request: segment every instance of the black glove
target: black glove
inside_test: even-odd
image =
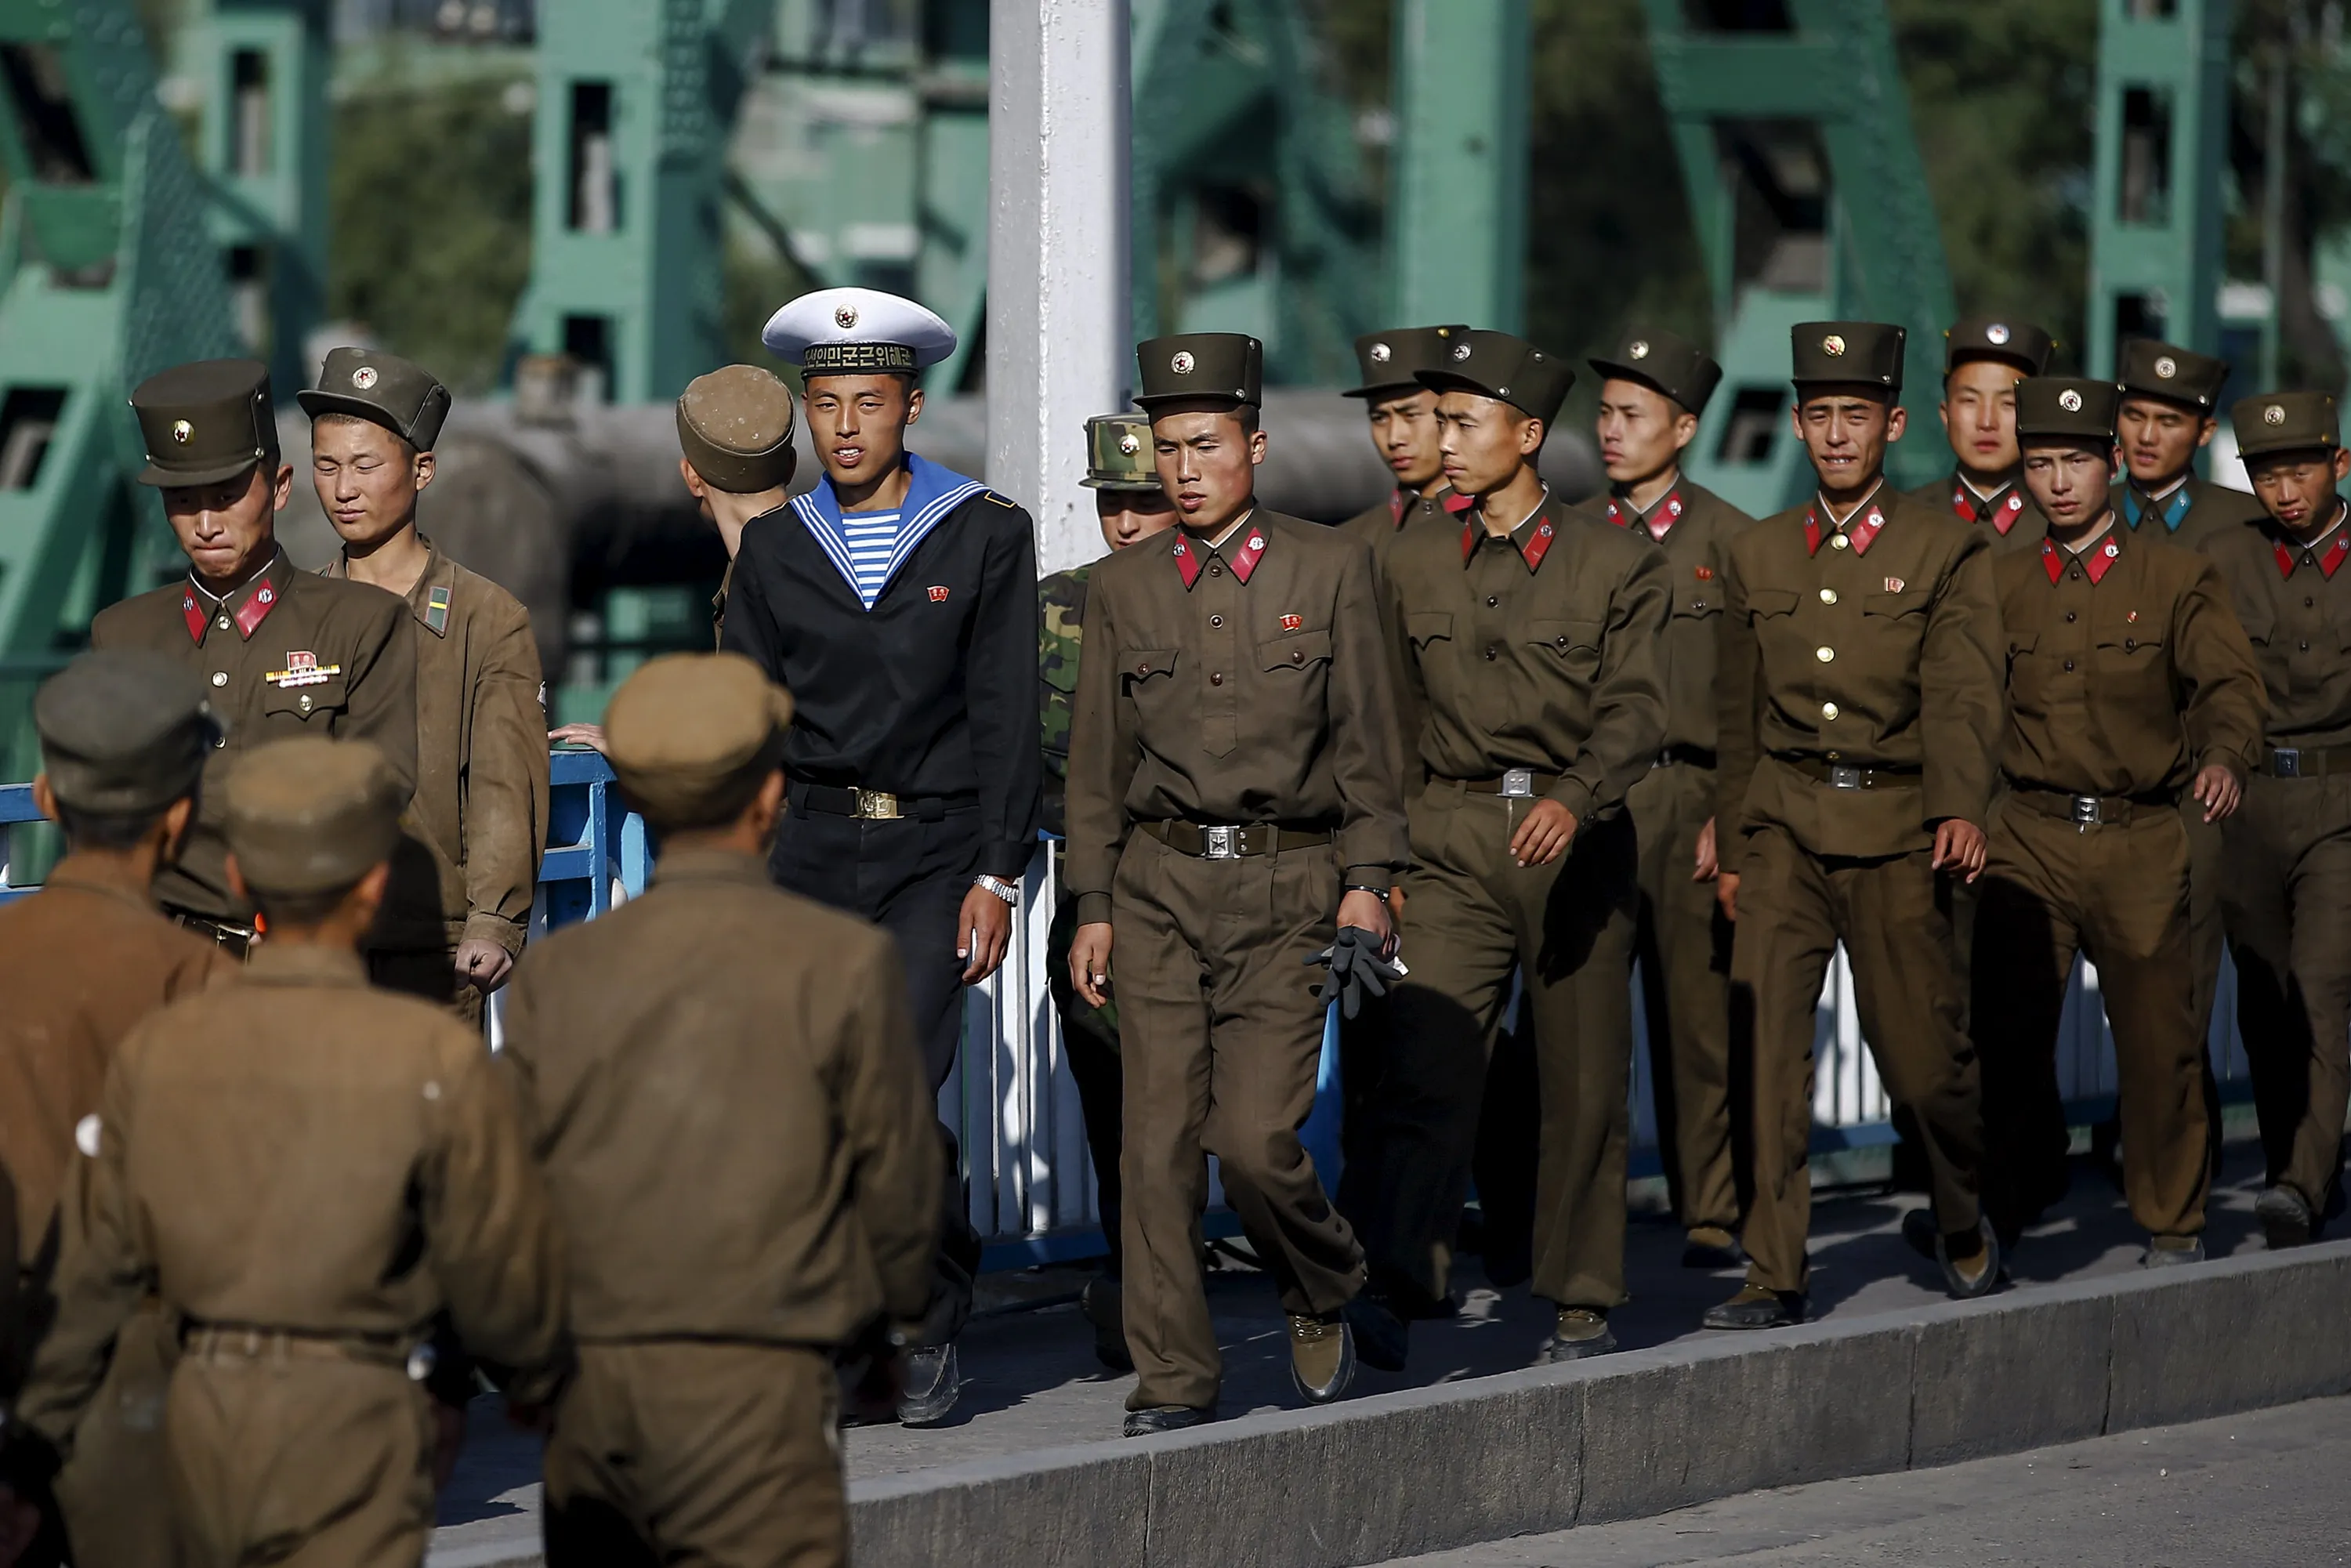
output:
[[[1359,1014],[1364,996],[1382,997],[1402,977],[1402,971],[1383,956],[1381,940],[1369,931],[1358,926],[1342,927],[1332,946],[1302,961],[1310,966],[1328,964],[1329,974],[1316,988],[1315,995],[1327,1001],[1334,993],[1339,998],[1343,1017],[1351,1020]]]

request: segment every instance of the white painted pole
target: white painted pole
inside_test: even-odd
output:
[[[1130,106],[1128,9],[1123,0],[991,0],[990,17],[989,182],[990,204],[986,358],[987,483],[1030,510],[1037,523],[1040,570],[1050,572],[1085,562],[1104,553],[1090,495],[1080,485],[1086,465],[1082,422],[1091,415],[1125,410],[1131,377],[1128,217]]]

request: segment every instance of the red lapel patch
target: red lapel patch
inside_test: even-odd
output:
[[[1266,540],[1260,527],[1251,524],[1241,549],[1231,557],[1231,566],[1237,579],[1245,586],[1266,549]]]
[[[1172,554],[1185,587],[1188,590],[1193,587],[1203,569],[1196,553],[1191,549],[1187,535],[1178,528],[1172,547]]]
[[[280,598],[274,587],[265,579],[235,612],[233,619],[241,634],[248,640],[272,611]]]
[[[200,606],[193,588],[183,590],[183,619],[192,640],[201,644],[208,620],[208,613]]]

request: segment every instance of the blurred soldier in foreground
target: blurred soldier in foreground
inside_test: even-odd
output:
[[[524,960],[508,999],[503,1066],[510,1070],[566,1234],[579,1374],[557,1407],[546,1458],[546,1553],[552,1566],[653,1562],[815,1568],[847,1561],[847,1513],[838,1445],[834,1351],[872,1336],[916,1334],[930,1296],[942,1154],[905,1009],[905,986],[894,944],[880,930],[772,885],[765,860],[782,812],[790,699],[747,659],[723,654],[674,654],[650,662],[624,683],[607,710],[607,751],[622,790],[662,843],[652,889],[607,915],[554,935]]]
[[[0,1175],[13,1191],[20,1315],[0,1324],[0,1402],[15,1395],[35,1341],[53,1316],[57,1197],[75,1155],[77,1130],[96,1112],[120,1040],[149,1012],[237,972],[222,948],[165,921],[154,908],[151,884],[173,856],[195,812],[195,791],[214,737],[203,683],[162,655],[115,651],[84,654],[44,685],[34,705],[45,769],[33,785],[37,804],[65,829],[68,849],[37,894],[0,909]],[[72,1542],[72,1559],[86,1568],[147,1568],[172,1561],[173,1537],[160,1427],[170,1351],[163,1316],[149,1303],[125,1321],[110,1371],[55,1490]],[[57,1561],[50,1552],[23,1561]]]
[[[1667,559],[1652,541],[1575,515],[1541,480],[1537,460],[1574,375],[1567,362],[1507,333],[1458,333],[1442,366],[1419,372],[1436,393],[1446,478],[1470,504],[1458,527],[1410,528],[1390,554],[1381,586],[1406,711],[1420,715],[1407,777],[1412,864],[1405,878],[1415,969],[1391,998],[1394,1062],[1373,1105],[1383,1170],[1373,1214],[1374,1291],[1356,1315],[1366,1361],[1402,1364],[1402,1317],[1447,1297],[1453,1240],[1468,1186],[1488,1052],[1520,969],[1532,1018],[1541,1107],[1532,1289],[1556,1307],[1545,1355],[1562,1361],[1614,1349],[1605,1315],[1622,1301],[1630,975],[1636,891],[1635,835],[1622,807],[1626,789],[1656,763],[1667,721],[1659,657],[1667,622]]]
[[[1663,745],[1625,799],[1638,841],[1639,903],[1636,937],[1665,1166],[1677,1217],[1686,1229],[1683,1266],[1714,1270],[1744,1261],[1735,1239],[1750,1178],[1734,1158],[1733,1084],[1744,1111],[1746,1071],[1734,1071],[1730,1053],[1728,989],[1732,931],[1713,894],[1719,863],[1714,814],[1717,763],[1715,692],[1722,608],[1721,552],[1753,519],[1687,477],[1680,462],[1721,374],[1720,366],[1695,345],[1671,332],[1635,326],[1592,368],[1603,377],[1596,436],[1611,487],[1604,516],[1619,528],[1638,528],[1667,555],[1667,616],[1660,667],[1667,706]]]
[[[149,457],[138,482],[160,488],[167,518],[191,564],[186,580],[122,601],[99,613],[91,627],[93,647],[145,649],[166,653],[207,684],[213,713],[224,727],[183,852],[159,877],[156,890],[166,914],[241,956],[254,935],[251,903],[228,885],[225,869],[223,775],[240,752],[271,740],[304,737],[369,739],[377,745],[403,790],[413,791],[417,775],[417,653],[412,616],[397,598],[377,588],[299,571],[277,546],[273,527],[290,493],[292,469],[281,464],[266,371],[256,361],[235,360],[185,363],[151,377],[131,395]]]
[[[1217,1155],[1227,1197],[1282,1300],[1295,1387],[1311,1403],[1335,1400],[1352,1382],[1354,1353],[1341,1312],[1364,1284],[1363,1253],[1297,1135],[1312,1106],[1327,1009],[1312,966],[1326,964],[1332,987],[1374,988],[1394,944],[1386,895],[1407,854],[1398,779],[1398,739],[1368,549],[1351,536],[1264,511],[1254,500],[1262,346],[1238,334],[1196,333],[1148,340],[1136,350],[1160,474],[1181,524],[1160,542],[1097,562],[1090,584],[1069,778],[1069,885],[1079,904],[1070,966],[1079,997],[1097,1008],[1119,998],[1123,1076],[1125,1336],[1139,1374],[1124,1428],[1130,1437],[1192,1426],[1214,1417],[1222,1364],[1201,1273],[1200,1217],[1207,1194],[1206,1155]]]
[[[1793,426],[1819,476],[1815,498],[1744,530],[1727,547],[1719,704],[1719,897],[1736,923],[1732,976],[1735,1014],[1742,1000],[1753,1031],[1756,1191],[1742,1239],[1750,1261],[1745,1287],[1703,1319],[1713,1329],[1765,1329],[1800,1322],[1806,1312],[1814,1010],[1827,966],[1840,940],[1849,955],[1862,1026],[1896,1111],[1915,1120],[1929,1169],[1937,1219],[1952,1234],[1945,1281],[1956,1295],[1981,1295],[1998,1282],[1998,1257],[1979,1238],[1982,1109],[1951,909],[1951,883],[1980,873],[2002,704],[1998,608],[1985,535],[1945,512],[1894,493],[1883,480],[1886,448],[1905,431],[1899,399],[1905,333],[1898,326],[1814,321],[1792,329]]]
[[[2061,1009],[2076,953],[2096,965],[2116,1047],[2126,1189],[2133,1215],[2150,1235],[2149,1266],[2198,1260],[2211,1166],[2203,1100],[2204,1054],[2189,949],[2189,850],[2177,803],[2183,791],[2209,822],[2231,814],[2260,739],[2264,700],[2251,653],[2211,562],[2152,533],[2119,528],[2109,498],[2116,394],[2110,382],[2034,377],[2018,390],[2024,479],[2048,527],[2036,552],[2002,555],[1993,568],[2006,645],[2008,717],[2001,762],[2006,788],[1991,832],[1974,950],[1971,1026],[1980,1059],[1986,1132],[1983,1206],[2003,1249],[2033,1219],[2068,1147],[2055,1066]],[[1921,1251],[1949,1250],[1950,1220],[1915,1210],[1905,1231]]]
[[[479,1027],[486,994],[503,984],[525,940],[548,824],[549,764],[540,664],[527,611],[509,592],[444,555],[417,530],[417,499],[434,475],[434,445],[449,404],[448,391],[423,369],[390,354],[343,347],[326,357],[318,386],[297,394],[312,421],[312,476],[320,504],[344,547],[322,575],[370,584],[404,600],[416,628],[417,784],[385,906],[367,947],[372,983],[447,1005]]]
[[[1384,564],[1391,548],[1410,520],[1441,515],[1448,491],[1438,446],[1437,394],[1416,379],[1417,371],[1440,366],[1452,342],[1468,329],[1463,325],[1389,329],[1354,340],[1363,383],[1342,395],[1364,400],[1373,444],[1395,479],[1395,490],[1342,526],[1371,546],[1376,564]]]
[[[2017,383],[2024,377],[2043,374],[2053,345],[2048,334],[2038,327],[2004,319],[1969,318],[1947,329],[1943,393],[1938,411],[1956,464],[1952,475],[1910,492],[1912,498],[1950,510],[1960,521],[1984,526],[1988,544],[1996,555],[2035,549],[2043,535],[2026,522],[2030,499],[2022,485],[2016,421]]]
[[[1098,1207],[1108,1255],[1106,1273],[1086,1285],[1081,1306],[1094,1332],[1096,1357],[1113,1370],[1132,1370],[1123,1329],[1120,1170],[1122,1094],[1116,1004],[1096,1008],[1077,998],[1066,960],[1077,925],[1076,904],[1067,890],[1062,845],[1054,847],[1058,899],[1045,958],[1048,975],[1079,1095],[1097,1183]],[[1104,542],[1114,552],[1174,527],[1176,514],[1159,482],[1148,419],[1136,413],[1090,417],[1085,425],[1090,468],[1082,485],[1092,490]],[[1092,570],[1089,565],[1053,574],[1040,581],[1040,660],[1045,829],[1058,837],[1066,835],[1065,803],[1073,697],[1077,688],[1087,584]]]
[[[183,1337],[162,1416],[173,1503],[189,1568],[255,1563],[415,1565],[434,1520],[427,1330],[445,1310],[472,1354],[518,1368],[515,1396],[544,1399],[564,1350],[559,1243],[521,1127],[476,1031],[419,1000],[369,988],[358,948],[383,895],[410,788],[371,743],[297,739],[254,749],[230,774],[223,819],[230,883],[269,923],[243,980],[152,1013],[122,1041],[99,1111],[76,1130],[79,1149],[62,1203],[57,1323],[38,1352],[17,1411],[29,1431],[68,1452],[104,1379],[116,1336],[152,1291]]]
[[[2223,824],[2227,852],[2221,893],[2238,977],[2238,1019],[2252,1075],[2268,1182],[2254,1208],[2272,1248],[2309,1241],[2338,1204],[2345,1103],[2351,1087],[2351,531],[2339,486],[2350,467],[2334,398],[2314,392],[2247,398],[2231,410],[2235,434],[2267,519],[2261,526],[2210,538],[2203,547],[2227,580],[2267,690],[2269,717],[2241,810]]]

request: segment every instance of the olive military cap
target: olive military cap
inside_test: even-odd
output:
[[[2040,438],[2075,438],[2105,449],[2114,443],[2120,392],[2112,382],[2069,377],[2030,377],[2018,383],[2015,429],[2021,441]]]
[[[1134,401],[1148,412],[1161,404],[1187,400],[1207,400],[1254,405],[1261,402],[1262,344],[1256,339],[1241,333],[1203,332],[1160,337],[1139,343],[1136,351],[1141,387]]]
[[[298,403],[314,421],[322,414],[338,413],[364,419],[386,428],[420,452],[433,448],[451,404],[448,390],[429,372],[407,360],[365,349],[344,347],[331,350],[323,363],[316,387],[297,392]]]
[[[2271,393],[2238,401],[2231,409],[2231,422],[2241,458],[2278,452],[2331,450],[2340,445],[2340,423],[2335,397],[2314,391]]]
[[[1792,329],[1792,382],[1800,391],[1810,384],[1849,383],[1878,386],[1898,394],[1902,387],[1907,330],[1899,326],[1874,322],[1824,321],[1800,323]]]
[[[2024,376],[2041,376],[2045,371],[2054,343],[2050,335],[2040,327],[2006,318],[1971,317],[1957,322],[1945,331],[1945,376],[1965,363],[1980,360],[1997,361],[2015,367]]]
[[[138,650],[104,650],[82,653],[43,685],[36,697],[34,714],[45,773],[58,801],[91,815],[134,817],[156,812],[194,791],[217,730],[209,712],[206,687],[193,671],[160,653]]]
[[[2230,370],[2224,361],[2151,340],[2140,339],[2129,340],[2123,348],[2116,379],[2125,396],[2150,396],[2210,414],[2217,411],[2217,401]]]
[[[152,486],[206,486],[239,477],[277,449],[267,369],[256,360],[234,359],[196,361],[172,367],[144,380],[130,395],[145,444],[147,464],[137,476],[138,483]]]
[[[1164,489],[1157,474],[1148,418],[1139,414],[1117,413],[1089,417],[1085,425],[1089,465],[1086,477],[1081,482],[1085,487],[1117,491],[1156,492]]]
[[[1524,413],[1551,424],[1575,378],[1567,361],[1512,335],[1493,330],[1477,329],[1454,334],[1442,366],[1420,371],[1417,380],[1438,392],[1467,391],[1511,403]]]
[[[684,829],[721,825],[734,818],[757,793],[766,776],[781,765],[784,737],[792,715],[792,699],[753,662],[736,653],[668,654],[650,661],[625,680],[608,706],[604,720],[606,756],[627,798],[657,827]]]
[[[1702,413],[1723,374],[1720,365],[1695,343],[1672,332],[1636,325],[1627,329],[1609,353],[1587,361],[1603,379],[1625,379],[1649,387],[1694,414]]]
[[[797,465],[793,448],[794,406],[790,389],[773,374],[758,367],[733,363],[695,379],[676,402],[675,421],[682,454],[705,482],[724,493],[750,494],[788,486]]]
[[[1391,329],[1356,338],[1354,344],[1363,384],[1343,392],[1343,396],[1365,398],[1403,395],[1421,391],[1417,371],[1442,366],[1453,338],[1470,329],[1464,324]]]
[[[261,896],[328,894],[350,886],[390,856],[400,837],[400,819],[409,797],[382,750],[371,741],[306,737],[270,742],[246,753],[235,764],[226,784],[225,837],[246,885]]]

